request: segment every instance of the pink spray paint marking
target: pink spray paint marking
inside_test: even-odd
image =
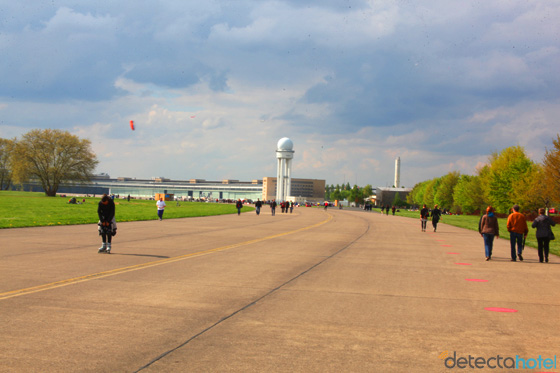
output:
[[[486,307],[485,310],[494,312],[498,312],[513,313],[518,312],[518,310],[506,308],[494,307]]]
[[[465,279],[466,281],[475,282],[488,282],[488,280],[480,279]]]
[[[452,245],[447,244],[443,244],[440,246],[445,247],[452,247]]]
[[[457,265],[463,265],[467,266],[468,265],[473,265],[470,263],[454,263]]]

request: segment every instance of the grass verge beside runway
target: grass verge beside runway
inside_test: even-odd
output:
[[[69,225],[98,223],[97,208],[100,197],[76,197],[80,204],[69,204],[68,200],[72,197],[46,197],[44,193],[28,192],[0,191],[0,228],[32,227],[39,226]],[[217,203],[181,202],[177,205],[176,201],[169,201],[165,210],[164,219],[234,214],[237,210],[234,205]],[[157,220],[156,202],[152,200],[143,200],[131,199],[129,203],[126,199],[115,199],[116,209],[116,222],[148,220]],[[255,210],[253,207],[245,205],[242,210],[243,212]]]
[[[478,231],[479,216],[469,215],[443,215],[440,222],[462,228]],[[560,256],[560,224],[558,224],[552,229],[557,239],[550,242],[550,253],[555,255]],[[528,222],[529,232],[526,241],[526,246],[537,248],[537,241],[535,235],[536,229],[531,227],[532,222]],[[509,233],[506,226],[508,220],[504,218],[500,218],[498,219],[501,238],[509,240]],[[418,226],[420,231],[420,226],[419,211],[410,211],[402,210],[395,213],[395,215],[408,217],[418,219]],[[434,229],[433,228],[430,220],[427,226],[428,230]],[[482,238],[481,240],[481,244],[483,248]],[[391,210],[388,214],[392,215]],[[377,208],[375,211],[379,211]]]

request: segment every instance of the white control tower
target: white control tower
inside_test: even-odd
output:
[[[278,202],[285,201],[287,197],[291,195],[291,164],[294,152],[293,149],[293,142],[289,138],[285,137],[278,141],[277,146],[276,155],[278,160],[277,179],[276,199]]]

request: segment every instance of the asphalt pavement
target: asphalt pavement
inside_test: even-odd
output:
[[[100,243],[96,225],[10,229],[0,231],[0,372],[389,372],[512,371],[511,364],[533,368],[526,371],[560,371],[560,362],[556,362],[560,341],[559,257],[551,257],[550,263],[539,263],[536,250],[527,248],[522,262],[510,262],[509,240],[496,240],[492,261],[485,261],[483,241],[477,232],[440,224],[437,231],[421,232],[419,220],[346,209],[296,208],[292,214],[271,213],[266,206],[259,217],[253,212],[225,216],[119,223],[111,255],[96,253]]]

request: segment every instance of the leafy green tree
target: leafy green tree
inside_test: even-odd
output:
[[[332,187],[328,185],[326,185],[325,188],[325,195],[324,199],[326,200],[330,200],[332,191]]]
[[[424,202],[424,196],[426,189],[427,185],[431,182],[428,180],[416,184],[408,195],[407,198],[407,202],[411,204],[413,204],[417,206],[421,206]]]
[[[398,191],[395,195],[392,206],[403,206],[406,202],[401,199],[399,192]]]
[[[530,171],[533,166],[533,162],[527,157],[523,148],[519,146],[515,146],[504,149],[499,153],[493,153],[490,158],[489,166],[488,183],[485,187],[487,188],[488,201],[500,213],[507,213],[512,205],[518,202],[514,200],[515,190],[520,184],[519,180],[523,178]]]
[[[12,180],[12,169],[10,160],[11,160],[13,150],[16,142],[13,140],[4,139],[0,138],[0,190],[7,190],[11,186]]]
[[[430,180],[426,187],[426,189],[424,195],[424,199],[423,203],[430,207],[434,205],[434,200],[441,178],[433,178],[435,179]]]
[[[551,200],[550,202],[560,202],[560,135],[559,133],[553,141],[554,148],[550,150],[546,150],[543,162],[543,182],[547,187],[548,191],[547,194]]]
[[[548,207],[553,198],[548,184],[542,181],[546,178],[543,165],[535,164],[532,168],[519,179],[512,193],[512,198],[523,210],[537,212],[539,207]]]
[[[451,209],[454,204],[454,199],[453,197],[454,189],[460,177],[460,173],[456,171],[449,173],[441,178],[436,192],[434,198],[434,203],[438,205],[443,208]]]
[[[340,189],[341,188],[337,185],[336,189],[335,190],[331,195],[333,200],[339,200],[339,201],[343,199],[342,196]]]
[[[481,177],[476,175],[461,175],[455,186],[453,193],[454,202],[453,211],[457,213],[462,213],[471,214],[478,210],[479,211],[483,211],[487,205],[484,199]]]
[[[372,185],[369,184],[362,188],[361,192],[362,196],[362,199],[367,199],[373,195],[373,189]]]
[[[55,196],[61,183],[70,182],[84,182],[89,181],[98,162],[95,155],[92,151],[90,141],[86,139],[80,139],[66,131],[47,129],[45,130],[33,130],[23,135],[21,140],[17,142],[11,157],[11,161],[14,181],[21,183],[25,182],[32,178],[38,180],[47,196]]]
[[[354,185],[352,189],[350,191],[350,196],[349,201],[352,201],[358,203],[362,203],[363,201],[363,197],[358,186],[356,185]]]

